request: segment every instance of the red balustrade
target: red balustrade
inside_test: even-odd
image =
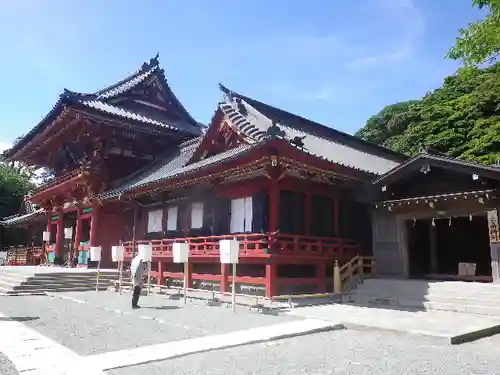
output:
[[[339,238],[320,237],[282,234],[277,234],[272,237],[273,244],[272,242],[273,253],[284,255],[315,256],[336,257],[340,257],[352,254],[357,255],[360,249],[358,241]]]
[[[193,237],[175,238],[156,240],[146,240],[136,241],[136,245],[152,243],[153,249],[153,257],[172,257],[172,246],[174,242],[183,242],[189,244],[191,255],[196,256],[219,256],[219,241],[223,239],[235,239],[240,241],[240,256],[251,256],[262,255],[266,253],[268,246],[268,236],[264,234],[234,234],[232,235],[213,236],[201,237]],[[132,245],[132,241],[128,241],[124,243],[126,257],[131,257],[133,252]]]
[[[219,241],[223,239],[237,239],[240,243],[240,253],[242,257],[249,256],[266,256],[270,254],[295,256],[319,256],[339,258],[350,257],[359,254],[360,248],[358,241],[344,239],[295,235],[279,234],[233,234],[231,235],[196,237],[174,238],[155,240],[144,240],[136,241],[136,246],[140,244],[153,244],[153,258],[165,258],[172,257],[172,244],[175,242],[185,242],[190,243],[191,256],[200,256],[219,257]],[[126,258],[131,258],[133,252],[132,245],[132,241],[124,242]]]

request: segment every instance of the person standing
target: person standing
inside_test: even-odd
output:
[[[147,263],[143,261],[143,258],[141,254],[138,254],[132,261],[131,265],[131,269],[133,285],[132,308],[137,309],[141,307],[137,304],[139,299],[141,291],[144,286],[143,276],[147,269]]]

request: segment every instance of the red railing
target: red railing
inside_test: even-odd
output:
[[[143,244],[147,244],[151,243],[153,246],[153,257],[172,257],[172,246],[174,242],[182,242],[189,243],[191,255],[196,256],[219,256],[219,241],[223,239],[237,239],[240,243],[240,253],[242,256],[261,255],[265,254],[268,247],[268,236],[265,234],[235,234],[231,235],[176,238],[156,240],[146,240],[136,241],[136,245]],[[132,245],[132,241],[128,241],[124,243],[126,257],[131,257],[133,252]]]
[[[272,245],[273,253],[278,253],[282,255],[322,256],[331,257],[338,257],[353,254],[355,255],[359,253],[360,247],[357,241],[338,238],[318,237],[297,235],[277,234],[272,237]]]
[[[240,256],[264,256],[270,254],[305,256],[321,256],[338,258],[349,257],[359,254],[360,248],[358,241],[336,238],[331,238],[295,235],[277,234],[231,234],[231,235],[196,237],[174,238],[155,240],[142,240],[136,241],[136,246],[140,244],[153,244],[153,258],[165,258],[172,257],[172,244],[175,242],[186,242],[190,244],[191,255],[196,256],[219,256],[219,241],[223,239],[236,239],[240,241]],[[132,246],[132,241],[124,242],[126,257],[131,259],[133,251]]]

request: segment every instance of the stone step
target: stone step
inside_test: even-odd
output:
[[[16,281],[4,280],[0,280],[0,285],[4,286],[4,287],[18,290],[23,289],[33,289],[42,288],[46,286],[53,287],[63,286],[72,287],[83,287],[96,284],[96,279],[85,281],[76,281],[60,280],[47,282],[31,281],[33,282],[27,281],[22,282]],[[110,285],[114,283],[114,280],[101,279],[98,281],[102,284]]]
[[[500,333],[500,317],[492,316],[478,315],[436,310],[428,311],[405,311],[372,307],[333,304],[324,306],[304,307],[291,310],[288,314],[307,318],[335,321],[344,324],[348,327],[365,327],[397,331],[414,334],[425,335],[445,339],[452,344],[457,344]]]
[[[458,299],[445,299],[438,301],[434,300],[430,301],[426,300],[406,299],[392,298],[394,297],[384,298],[379,298],[371,296],[363,296],[363,298],[357,297],[353,298],[349,303],[359,306],[387,307],[417,310],[433,310],[450,311],[475,314],[498,316],[500,317],[500,304],[495,305],[483,300],[466,299],[462,300]]]
[[[399,292],[390,291],[377,292],[363,289],[359,289],[351,293],[353,298],[365,298],[369,297],[378,298],[389,298],[408,299],[426,301],[445,301],[449,299],[451,301],[457,301],[459,300],[466,304],[468,300],[483,301],[493,304],[491,305],[500,305],[500,293],[494,293],[487,291],[471,291],[465,290],[462,292],[453,292],[447,293],[443,291],[432,291],[424,295]]]
[[[42,295],[48,292],[69,292],[88,291],[95,290],[95,285],[93,288],[89,287],[71,287],[47,288],[27,289],[19,290],[5,289],[0,286],[0,294],[9,295]],[[108,286],[103,286],[99,285],[99,291],[106,291]]]
[[[421,293],[432,290],[442,290],[447,292],[454,291],[464,292],[464,290],[473,291],[487,291],[500,293],[500,283],[485,283],[473,282],[451,281],[434,281],[412,280],[382,279],[367,279],[357,288],[362,288],[368,290],[379,290],[404,291],[408,293]]]

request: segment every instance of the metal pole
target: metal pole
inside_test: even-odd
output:
[[[235,312],[236,308],[236,263],[233,263],[232,266],[232,311]]]
[[[188,269],[188,262],[185,262],[184,265],[184,276],[183,289],[183,293],[184,303],[186,306],[187,302],[187,283],[188,279],[187,275]]]
[[[101,262],[99,259],[97,268],[96,283],[96,293],[99,289],[99,282],[100,266]]]
[[[148,273],[147,277],[148,277],[147,290],[147,294],[149,297],[150,293],[150,288],[151,272],[151,261],[149,261],[148,264]]]
[[[123,265],[123,261],[120,261],[119,264],[119,294],[122,294],[122,281]]]
[[[136,254],[136,231],[137,223],[138,209],[139,207],[137,203],[135,203],[134,207],[134,211],[132,235],[132,249],[133,253],[132,254],[132,258],[134,258]]]

